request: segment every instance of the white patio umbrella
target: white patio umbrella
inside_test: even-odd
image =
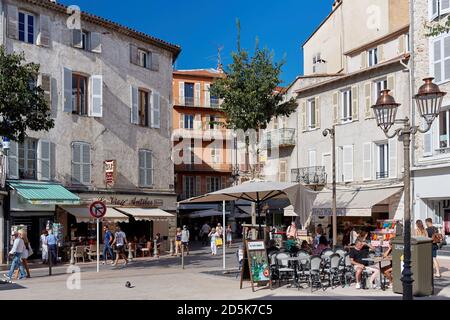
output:
[[[315,199],[318,193],[311,190],[300,184],[293,183],[269,182],[268,181],[250,181],[237,186],[232,187],[182,201],[181,203],[198,203],[243,200],[247,200],[256,204],[256,211],[259,218],[260,216],[260,207],[261,203],[272,199],[288,199],[294,208],[294,212],[299,216],[301,225],[304,225],[311,211]]]

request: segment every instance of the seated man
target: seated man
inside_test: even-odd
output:
[[[355,269],[356,273],[356,289],[361,289],[361,280],[363,271],[366,270],[373,272],[370,279],[370,283],[373,284],[373,288],[376,289],[377,287],[375,283],[376,280],[379,276],[379,270],[374,266],[368,266],[369,262],[362,259],[368,258],[369,254],[369,247],[365,246],[361,239],[356,239],[355,247],[351,249],[349,255],[351,259],[351,262]]]

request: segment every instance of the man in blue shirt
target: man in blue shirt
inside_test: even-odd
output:
[[[57,239],[55,235],[53,234],[53,230],[50,229],[47,238],[47,242],[49,253],[49,254],[51,257],[53,265],[56,265],[57,263]]]
[[[111,244],[113,241],[113,235],[111,231],[109,229],[107,225],[106,225],[103,227],[104,231],[104,240],[103,245],[104,243],[103,256],[103,260],[104,258],[103,264],[107,264],[107,254],[109,253],[110,256],[112,261],[114,262],[114,255],[113,250]]]

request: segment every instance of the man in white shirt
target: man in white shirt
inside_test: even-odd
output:
[[[186,252],[188,256],[189,254],[189,244],[190,234],[189,230],[188,230],[186,225],[184,225],[183,228],[181,236],[181,240],[183,247],[184,245],[184,249]]]
[[[26,273],[23,265],[21,259],[22,255],[25,250],[25,245],[23,239],[20,237],[18,232],[15,232],[13,236],[14,236],[15,241],[14,239],[13,247],[9,253],[9,255],[12,255],[13,257],[12,263],[9,271],[8,274],[5,274],[4,277],[11,281],[13,275],[17,267],[18,268],[19,268],[20,275],[19,280],[26,278]]]
[[[112,244],[113,248],[115,244],[116,251],[116,259],[114,263],[111,265],[113,266],[117,265],[118,261],[121,256],[125,260],[124,265],[125,267],[128,263],[128,260],[125,253],[125,246],[128,243],[126,237],[125,233],[121,230],[120,226],[116,225],[116,231],[114,240]]]

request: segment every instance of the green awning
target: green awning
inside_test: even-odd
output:
[[[51,205],[74,204],[79,204],[80,198],[66,189],[60,184],[48,183],[28,183],[12,181],[8,181],[8,185],[13,189],[24,199],[28,202],[32,204],[39,205]]]

